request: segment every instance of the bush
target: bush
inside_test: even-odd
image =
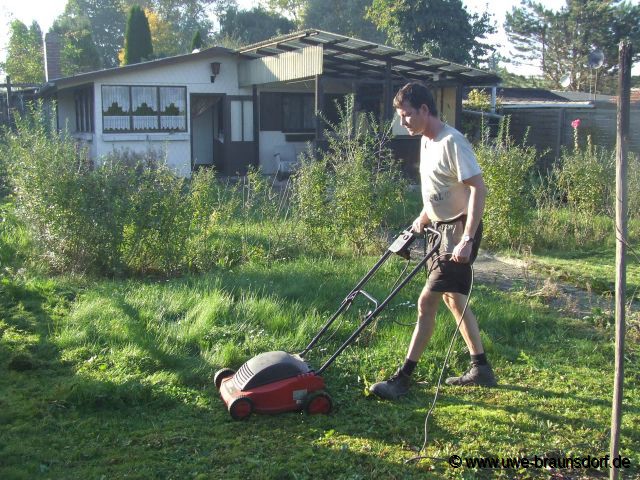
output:
[[[86,151],[78,146],[66,133],[58,134],[49,125],[42,108],[35,108],[29,115],[17,120],[16,132],[7,132],[3,155],[11,159],[10,174],[18,215],[29,229],[38,256],[55,272],[73,272],[115,275],[127,272],[152,272],[173,273],[180,268],[184,251],[186,228],[190,217],[183,212],[182,190],[184,181],[173,174],[159,159],[159,153],[150,151],[145,154],[113,153],[96,166],[89,159]]]
[[[612,214],[614,209],[613,200],[613,194],[615,190],[615,156],[611,151],[592,145],[591,136],[588,137],[586,147],[582,148],[578,146],[577,140],[578,128],[575,129],[576,141],[575,147],[572,151],[564,150],[559,162],[552,169],[550,180],[557,189],[557,197],[566,202],[569,207],[588,214]]]
[[[12,159],[9,169],[18,213],[28,227],[42,259],[56,271],[82,271],[86,265],[94,265],[100,269],[105,268],[113,256],[114,245],[118,245],[118,240],[113,238],[113,231],[105,224],[113,220],[105,208],[105,197],[109,193],[102,189],[98,177],[92,173],[92,166],[84,150],[77,148],[73,140],[66,136],[52,135],[42,108],[33,110],[30,116],[17,119],[15,132],[7,132],[3,155]]]
[[[345,239],[351,248],[360,254],[373,244],[376,236],[371,233],[382,228],[395,203],[400,202],[406,186],[388,145],[391,135],[391,124],[378,124],[373,115],[366,115],[354,127],[352,120],[354,101],[352,96],[347,98],[344,105],[337,105],[340,120],[335,124],[325,120],[329,127],[326,133],[328,146],[324,152],[318,154],[318,160],[311,159],[311,154],[306,154],[301,167],[294,177],[294,198],[297,216],[317,247],[328,250]]]
[[[536,150],[532,147],[515,145],[509,134],[509,120],[507,116],[501,122],[497,138],[491,141],[485,133],[482,137],[482,142],[475,148],[477,157],[483,171],[483,176],[488,189],[488,195],[484,215],[484,227],[483,240],[487,246],[494,247],[519,248],[525,245],[529,245],[532,240],[532,233],[529,228],[532,211],[531,207],[533,203],[530,193],[530,184],[531,176],[536,159]]]
[[[184,269],[183,260],[189,231],[190,219],[189,209],[185,207],[185,180],[176,175],[164,163],[154,162],[143,167],[137,177],[136,187],[125,200],[129,205],[122,233],[122,254],[123,260],[129,269],[138,273],[146,274],[150,273],[170,275],[179,273]]]

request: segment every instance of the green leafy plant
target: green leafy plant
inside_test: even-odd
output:
[[[615,185],[615,164],[614,157],[611,151],[593,145],[591,135],[587,136],[585,147],[580,146],[579,135],[580,122],[577,120],[572,123],[574,130],[574,148],[570,150],[564,150],[560,160],[553,168],[550,180],[557,187],[560,198],[569,206],[587,214],[605,213],[610,215],[613,211],[613,193]]]
[[[373,115],[366,115],[354,125],[353,116],[354,100],[350,95],[343,105],[337,104],[339,121],[335,124],[325,119],[329,127],[326,133],[327,147],[315,160],[311,153],[304,156],[301,167],[294,178],[296,211],[305,228],[319,244],[329,249],[331,243],[346,238],[351,248],[363,253],[374,241],[373,232],[382,227],[394,204],[400,202],[405,185],[398,166],[388,145],[391,135],[391,125],[378,123]]]
[[[518,248],[531,242],[531,232],[529,226],[532,212],[531,207],[533,203],[530,193],[530,180],[536,158],[536,150],[532,147],[516,145],[509,135],[509,121],[508,117],[501,121],[497,137],[491,141],[485,131],[482,137],[482,141],[476,148],[477,157],[483,171],[483,175],[488,191],[484,217],[485,227],[483,236],[488,246],[494,247]]]

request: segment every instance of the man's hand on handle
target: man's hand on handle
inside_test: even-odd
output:
[[[424,228],[431,223],[428,217],[425,212],[422,212],[414,221],[412,225],[412,230],[414,233],[421,234],[424,232]]]

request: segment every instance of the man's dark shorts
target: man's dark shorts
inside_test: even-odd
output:
[[[477,256],[482,237],[483,225],[481,221],[474,236],[470,263],[461,263],[452,261],[450,255],[455,247],[462,239],[466,222],[466,215],[448,222],[434,222],[434,228],[441,232],[442,236],[441,244],[436,254],[429,259],[427,266],[430,273],[427,281],[427,285],[431,291],[457,293],[468,295],[470,291],[472,278],[471,265]],[[436,240],[435,235],[429,235],[428,244],[429,251],[434,245]]]

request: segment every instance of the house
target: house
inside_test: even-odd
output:
[[[188,54],[61,78],[56,68],[58,53],[55,37],[45,39],[48,78],[40,95],[56,101],[58,129],[66,129],[80,142],[86,144],[92,158],[98,159],[110,152],[125,149],[141,152],[151,148],[165,150],[168,164],[184,177],[201,166],[213,166],[224,175],[244,174],[250,165],[260,166],[265,173],[275,173],[284,165],[292,162],[309,141],[322,146],[324,126],[316,112],[321,111],[329,118],[335,118],[335,100],[354,93],[358,110],[374,112],[381,119],[393,119],[392,99],[396,90],[410,79],[422,80],[433,87],[443,119],[456,126],[461,120],[462,88],[467,85],[495,85],[500,79],[492,73],[354,38],[309,28],[234,50],[214,47]],[[393,147],[400,158],[417,157],[418,139],[409,137],[395,121]]]

